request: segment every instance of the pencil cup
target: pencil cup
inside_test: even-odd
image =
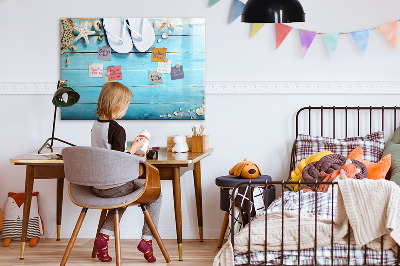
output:
[[[201,136],[192,136],[192,152],[204,152],[208,150],[209,148],[209,135],[203,135]]]

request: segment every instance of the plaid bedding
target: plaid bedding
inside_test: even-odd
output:
[[[350,152],[358,146],[362,147],[364,154],[364,159],[368,161],[375,162],[380,160],[384,147],[384,135],[383,131],[377,131],[379,132],[372,133],[363,137],[354,137],[342,139],[335,139],[327,137],[314,136],[299,134],[296,140],[295,153],[295,165],[298,165],[301,160],[321,151],[326,150],[332,151],[334,153],[340,154],[347,157]]]
[[[284,210],[296,210],[300,209],[301,212],[313,213],[327,219],[332,219],[332,207],[335,215],[336,201],[336,194],[317,192],[317,201],[315,198],[315,192],[295,192],[289,191],[284,193],[283,197],[278,198],[268,207],[267,214],[275,212],[282,211],[282,201]],[[381,252],[362,247],[358,247],[354,245],[350,245],[350,260],[348,264],[348,245],[333,244],[333,254],[334,260],[332,264],[332,250],[331,245],[316,249],[317,261],[317,265],[382,265],[381,262]],[[298,256],[297,250],[288,251],[284,251],[283,256],[283,265],[298,265],[298,258],[300,258],[300,265],[314,265],[314,249],[305,249],[300,251],[300,256]],[[267,260],[266,265],[281,265],[281,251],[267,251]],[[260,264],[265,265],[265,252],[250,252],[250,265],[255,265]],[[396,259],[394,252],[391,250],[385,250],[383,253],[383,265],[395,265]],[[235,254],[235,265],[248,265],[248,253]],[[253,220],[261,215],[265,215],[265,213],[256,216]]]

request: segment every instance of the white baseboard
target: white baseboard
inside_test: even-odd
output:
[[[206,83],[205,93],[210,95],[227,94],[400,94],[400,82],[396,81],[314,81],[262,81],[258,82],[248,81],[211,81]],[[0,94],[8,95],[19,94],[46,94],[53,95],[57,82],[53,83],[0,83]]]

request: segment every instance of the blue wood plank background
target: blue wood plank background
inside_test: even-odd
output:
[[[128,87],[134,94],[129,108],[123,119],[173,119],[177,120],[188,119],[204,119],[205,55],[205,18],[150,18],[150,24],[157,21],[161,23],[170,21],[175,27],[171,28],[165,27],[161,30],[155,29],[156,38],[153,47],[160,48],[167,48],[167,58],[172,61],[172,66],[178,64],[183,66],[185,79],[171,80],[171,74],[162,74],[163,84],[149,85],[148,76],[148,71],[156,71],[158,63],[151,61],[151,47],[148,52],[140,53],[134,47],[129,54],[120,54],[112,50],[111,61],[97,60],[97,48],[103,46],[109,46],[103,29],[94,35],[89,35],[89,46],[82,38],[77,41],[73,40],[72,45],[76,47],[75,51],[67,50],[61,57],[61,79],[67,80],[67,84],[76,90],[81,97],[78,103],[68,108],[62,108],[61,119],[85,119],[90,120],[98,118],[94,114],[98,97],[104,82],[104,78],[89,78],[89,63],[103,63],[103,73],[105,73],[108,66],[122,66],[122,80],[118,81]],[[72,19],[75,26],[87,21],[92,24],[96,18],[90,19]],[[168,33],[168,38],[162,38],[162,33]],[[99,35],[104,35],[103,40],[99,41]],[[70,64],[66,65],[67,56]],[[75,29],[75,37],[79,34]]]

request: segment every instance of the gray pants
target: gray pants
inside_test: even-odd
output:
[[[140,182],[133,180],[121,186],[107,189],[98,189],[93,187],[93,194],[99,197],[108,198],[119,197],[127,195],[135,191],[144,187],[144,182]],[[162,195],[160,194],[159,198],[154,202],[150,204],[145,204],[153,220],[156,227],[158,228],[159,218],[162,201]],[[101,233],[111,236],[114,236],[114,219],[115,209],[110,209],[112,210],[108,210],[106,218],[100,232]],[[153,235],[149,226],[145,220],[142,232],[142,239],[151,240]],[[121,207],[123,208],[118,208],[119,218],[121,219],[127,207]]]

